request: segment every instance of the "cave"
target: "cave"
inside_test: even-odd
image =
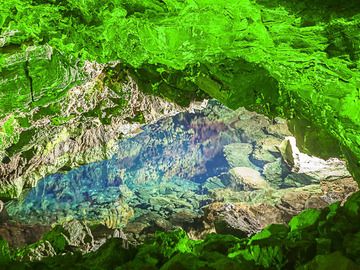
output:
[[[103,0],[99,1],[9,0],[0,6],[0,269],[327,269],[360,269],[360,193],[357,188],[360,177],[360,6],[359,1],[241,0],[216,1],[212,0]]]

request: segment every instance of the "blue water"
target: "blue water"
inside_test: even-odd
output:
[[[118,141],[118,152],[110,159],[92,163],[73,169],[65,173],[58,173],[47,176],[39,181],[35,188],[31,189],[21,200],[12,202],[7,208],[13,219],[31,223],[45,223],[49,224],[69,215],[76,218],[91,220],[96,220],[102,211],[121,199],[136,210],[142,205],[146,205],[148,198],[144,199],[144,195],[156,191],[160,185],[165,186],[163,194],[170,191],[173,193],[190,192],[201,195],[205,193],[202,184],[210,177],[216,176],[229,170],[229,165],[224,156],[223,150],[225,145],[241,141],[241,132],[233,128],[221,117],[230,110],[213,101],[206,110],[193,113],[181,113],[173,117],[161,120],[153,124],[144,126],[142,132],[134,137]],[[129,197],[121,192],[121,186],[125,186],[134,193]]]

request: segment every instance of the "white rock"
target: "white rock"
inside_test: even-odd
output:
[[[293,137],[286,137],[279,147],[279,149],[285,162],[291,167],[292,171],[299,174],[303,174],[309,176],[313,178],[317,181],[326,180],[332,180],[341,178],[350,177],[350,174],[346,167],[346,163],[343,161],[336,158],[332,158],[325,160],[305,154],[300,152],[296,145],[296,139]]]

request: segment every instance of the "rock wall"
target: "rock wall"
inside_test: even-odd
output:
[[[62,88],[63,94],[59,97],[52,97],[42,103],[32,103],[27,107],[12,108],[3,119],[0,134],[0,157],[2,161],[0,165],[0,197],[6,199],[18,197],[24,189],[30,188],[36,185],[37,181],[46,175],[60,171],[66,171],[83,164],[109,158],[115,151],[116,143],[120,138],[137,134],[144,123],[152,123],[163,117],[173,115],[184,110],[191,110],[196,107],[201,107],[201,103],[194,102],[184,107],[168,101],[163,98],[141,92],[135,82],[129,76],[121,77],[122,70],[119,64],[103,65],[87,62],[82,70],[86,79],[77,86],[68,89]],[[4,87],[8,89],[16,89],[14,85],[7,83]],[[16,103],[8,102],[16,107]],[[5,113],[6,107],[2,107]]]
[[[306,119],[325,129],[341,143],[353,174],[359,178],[360,138],[358,133],[360,120],[359,106],[359,6],[356,0],[343,2],[335,1],[289,1],[249,0],[213,1],[209,0],[193,1],[124,1],[116,0],[99,2],[90,0],[79,2],[68,0],[60,3],[23,0],[11,0],[1,6],[1,58],[0,62],[3,78],[11,82],[11,69],[8,54],[14,48],[24,55],[35,45],[49,44],[71,59],[86,59],[101,62],[120,60],[147,91],[164,95],[175,100],[183,96],[191,95],[200,89],[233,108],[244,106],[266,113]],[[28,81],[32,81],[34,101],[46,91],[50,96],[57,92],[55,85],[72,80],[71,72],[64,73],[54,69],[50,71],[50,81],[46,73],[46,65],[32,64],[31,60],[25,60],[25,68],[19,67],[18,74],[22,74],[22,83],[5,91],[7,83],[2,82],[1,93],[19,90],[23,97],[12,94],[18,102],[11,106],[19,107],[24,101],[28,104],[31,98]],[[9,104],[8,96],[1,99]],[[65,65],[65,70],[69,70],[71,65]]]

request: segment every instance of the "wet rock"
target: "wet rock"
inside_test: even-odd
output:
[[[345,162],[336,158],[332,158],[325,160],[307,155],[300,152],[296,145],[296,141],[294,137],[287,137],[281,144],[279,148],[283,158],[290,167],[293,173],[288,176],[285,180],[285,184],[290,185],[297,185],[294,182],[304,183],[302,184],[318,183],[322,180],[332,180],[341,178],[350,177],[350,174],[346,167]]]
[[[292,135],[290,131],[289,130],[288,124],[286,120],[282,118],[278,117],[276,117],[273,122],[274,123],[266,128],[267,133],[273,135],[278,138],[281,139],[282,139],[285,137],[290,136]]]
[[[0,199],[0,227],[1,225],[1,224],[5,223],[8,219],[9,218],[6,210],[4,202],[3,203]]]
[[[253,150],[253,146],[251,144],[243,143],[234,143],[232,144],[226,145],[224,148],[224,154],[226,158],[227,161],[231,167],[256,167],[250,162],[249,157]]]
[[[336,182],[330,181],[322,181],[321,185],[310,185],[298,188],[288,188],[276,190],[275,189],[244,191],[236,191],[229,189],[217,189],[211,194],[215,202],[210,204],[204,208],[205,213],[204,216],[209,225],[221,230],[229,232],[238,226],[237,220],[233,218],[239,216],[246,217],[255,217],[251,226],[241,223],[242,228],[248,228],[249,231],[261,228],[272,223],[288,223],[293,216],[308,208],[319,209],[327,207],[331,202],[338,201],[343,203],[349,195],[358,190],[357,183],[351,178],[337,179]],[[232,207],[225,207],[230,204]]]
[[[125,227],[125,232],[129,233],[138,234],[138,235],[142,233],[143,232],[145,228],[149,227],[151,225],[148,223],[146,223],[138,221],[132,221],[134,222],[129,222]]]
[[[99,216],[94,218],[96,220],[101,220],[101,223],[111,229],[119,228],[127,224],[130,219],[134,216],[134,209],[128,205],[125,201],[121,200],[120,200],[112,204],[108,205],[108,207],[102,208],[100,213]]]
[[[328,202],[326,202],[323,198],[316,196],[311,196],[311,197],[307,199],[304,205],[305,209],[314,208],[312,209],[316,208],[320,209],[324,208],[328,206]]]
[[[257,232],[269,224],[274,223],[283,223],[280,211],[273,206],[264,204],[252,205],[248,205],[241,203],[234,204],[220,203],[213,203],[206,207],[204,210],[205,221],[210,224],[214,224],[215,229],[217,233],[235,235],[241,237]]]
[[[296,187],[302,187],[308,185],[316,184],[320,183],[317,180],[310,176],[306,174],[293,173],[289,173],[283,180],[283,187],[287,188]]]
[[[265,179],[261,177],[260,173],[257,171],[253,169],[246,167],[237,167],[230,170],[231,179],[232,181],[230,185],[236,190],[243,190],[241,189],[248,190],[261,189],[265,189],[269,188],[269,186]]]
[[[284,215],[293,216],[300,212],[300,211],[304,210],[307,200],[311,197],[311,193],[307,192],[300,192],[296,190],[292,190],[294,191],[287,192],[281,197],[280,202],[278,206],[284,213]]]
[[[208,178],[202,185],[202,187],[208,190],[212,190],[221,188],[225,188],[225,186],[221,179],[217,177],[210,177],[212,178]]]
[[[278,149],[278,144],[279,146],[281,142],[282,141],[275,137],[266,136],[268,137],[263,138],[256,142],[254,149],[251,155],[251,158],[254,163],[256,163],[261,167],[270,162],[275,162],[280,155],[280,153]]]
[[[61,100],[53,104],[46,104],[29,111],[23,112],[18,117],[6,118],[14,121],[14,126],[18,139],[4,149],[0,146],[0,156],[7,151],[6,162],[0,163],[0,176],[1,180],[0,191],[1,196],[8,198],[14,198],[20,195],[24,187],[34,187],[38,180],[47,175],[62,170],[67,170],[88,163],[109,158],[116,150],[115,142],[120,137],[133,135],[139,133],[141,124],[145,122],[151,123],[165,116],[169,116],[188,109],[192,110],[203,107],[203,105],[194,103],[185,108],[160,98],[142,93],[131,78],[116,77],[107,73],[107,66],[88,62],[84,67],[89,76],[88,80],[81,85],[69,89]],[[28,124],[23,128],[19,123],[24,119],[28,119]],[[140,114],[144,117],[142,121],[131,120]],[[125,103],[120,103],[115,100],[129,100]],[[0,122],[0,126],[5,123]]]
[[[139,243],[157,230],[167,231],[179,225],[191,232],[194,237],[200,237],[214,230],[244,234],[256,232],[271,222],[284,223],[305,208],[321,208],[326,206],[331,199],[326,197],[312,171],[292,143],[287,142],[289,149],[296,153],[292,167],[282,159],[278,146],[282,141],[282,134],[270,135],[266,130],[273,123],[267,119],[261,120],[261,116],[242,110],[234,112],[211,100],[209,106],[204,109],[199,116],[186,113],[182,113],[148,126],[143,126],[143,131],[136,136],[118,143],[116,155],[107,161],[87,164],[65,174],[47,176],[35,189],[28,192],[35,197],[29,197],[23,208],[19,208],[25,215],[16,212],[17,208],[12,208],[12,212],[23,218],[35,209],[37,215],[31,214],[30,219],[43,218],[43,222],[52,222],[57,219],[61,220],[67,215],[87,220],[92,224],[101,223],[118,232],[123,231],[127,241]],[[201,208],[213,202],[236,205],[236,208],[224,209],[224,215],[219,215],[204,225],[201,218]],[[68,146],[60,143],[56,151],[68,151]],[[248,125],[259,123],[259,131]],[[232,165],[246,164],[251,167],[232,167]],[[329,167],[320,166],[324,172],[329,172]],[[277,189],[294,185],[300,188]],[[251,134],[256,137],[249,140],[246,134]],[[57,143],[51,142],[49,150]],[[67,132],[59,137],[67,138]],[[326,164],[325,160],[319,163]]]
[[[282,155],[283,159],[294,171],[298,171],[300,166],[299,162],[299,158],[300,152],[296,145],[296,139],[293,137],[286,137],[281,144],[280,143],[279,149]]]
[[[21,259],[25,261],[39,261],[44,258],[51,257],[56,255],[56,251],[48,241],[39,241],[39,242],[24,248],[23,254],[21,255]]]
[[[240,108],[235,111],[237,113],[233,116],[232,123],[232,127],[242,130],[242,143],[253,143],[266,136],[263,130],[267,127],[271,125],[271,123],[269,119],[262,116],[254,112],[249,112],[244,108]]]
[[[263,171],[262,173],[267,181],[271,184],[272,187],[276,188],[280,187],[283,183],[283,178],[289,171],[289,170],[286,164],[285,165],[280,157],[273,162],[268,163],[264,165]]]
[[[127,237],[123,237],[123,234],[116,231],[118,230],[114,229],[111,229],[106,226],[102,224],[98,224],[94,225],[89,225],[90,230],[94,240],[92,243],[91,251],[95,251],[99,249],[108,239],[113,238],[125,238]]]
[[[359,188],[357,182],[355,182],[353,178],[341,178],[343,179],[339,179],[330,181],[321,181],[320,184],[322,191],[324,194],[323,199],[329,204],[333,203],[338,202],[344,203],[345,201],[350,195],[359,190]]]
[[[200,221],[202,217],[201,216],[201,215],[188,210],[182,210],[172,215],[169,220],[173,226],[177,226],[185,230],[185,231],[189,231],[194,227],[202,227]]]
[[[64,223],[62,226],[64,230],[64,232],[68,237],[67,241],[69,245],[76,247],[81,247],[81,249],[85,251],[89,251],[93,247],[94,243],[94,238],[91,231],[88,226],[84,223],[76,220],[72,220],[72,221]]]

